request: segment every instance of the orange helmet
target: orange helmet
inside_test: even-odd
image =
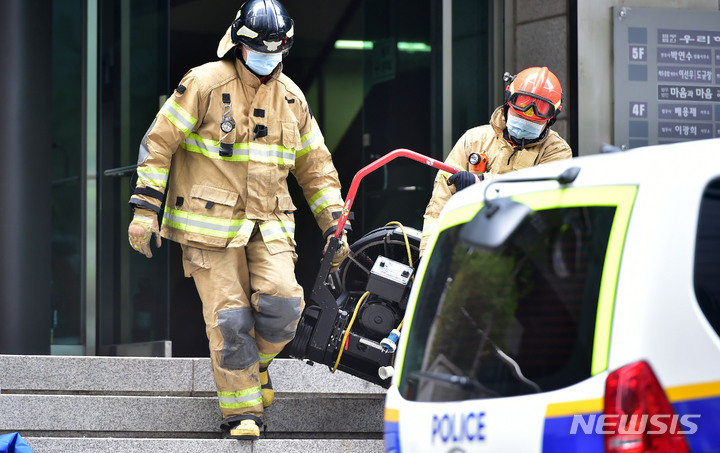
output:
[[[505,81],[509,83],[505,90],[506,105],[520,115],[535,121],[554,120],[562,108],[562,89],[558,79],[547,67],[531,67],[522,71],[515,76],[510,76],[507,72],[504,77]]]

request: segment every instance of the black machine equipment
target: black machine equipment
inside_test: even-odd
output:
[[[409,150],[399,149],[389,153],[360,170],[352,181],[336,233],[326,251],[308,301],[298,325],[295,338],[288,346],[288,352],[291,357],[328,366],[333,373],[337,369],[387,388],[390,384],[391,367],[406,308],[414,272],[419,260],[420,231],[393,222],[366,234],[350,246],[350,255],[335,273],[330,274],[330,264],[339,244],[339,238],[348,216],[360,179],[396,157],[406,157],[454,174],[458,169]]]

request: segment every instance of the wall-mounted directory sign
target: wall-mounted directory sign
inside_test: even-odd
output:
[[[649,145],[720,137],[720,11],[614,7],[614,137],[616,146],[631,148]]]

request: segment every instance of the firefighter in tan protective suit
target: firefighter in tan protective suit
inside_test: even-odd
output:
[[[429,238],[433,232],[440,212],[453,194],[479,181],[501,174],[551,161],[572,158],[570,146],[555,132],[550,129],[562,107],[562,89],[557,77],[545,67],[530,67],[515,76],[505,75],[505,81],[509,82],[505,92],[506,102],[493,112],[490,124],[476,127],[469,130],[458,140],[445,161],[447,164],[463,170],[453,175],[440,170],[435,179],[433,192],[425,213],[420,250],[422,254]]]
[[[334,235],[343,205],[338,177],[320,131],[301,90],[283,73],[281,60],[293,44],[294,24],[283,6],[275,0],[250,0],[243,4],[216,50],[220,60],[191,69],[157,115],[140,146],[137,186],[129,202],[135,209],[128,233],[131,246],[151,258],[150,241],[155,234],[157,247],[161,245],[160,236],[181,243],[185,276],[193,277],[202,302],[213,372],[223,419],[221,427],[233,438],[258,439],[264,408],[273,402],[273,391],[267,368],[273,359],[293,337],[304,305],[303,290],[295,280],[294,206],[286,182],[289,172],[293,172],[327,241]],[[336,268],[349,252],[344,231],[332,264]],[[158,227],[158,214],[165,199],[161,232]]]

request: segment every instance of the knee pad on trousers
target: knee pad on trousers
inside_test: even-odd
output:
[[[221,367],[229,369],[245,369],[259,361],[259,355],[255,343],[255,339],[248,333],[253,329],[254,321],[251,307],[240,307],[222,310],[218,312],[218,325],[224,340],[224,344],[220,364]]]
[[[296,324],[300,317],[301,313],[301,297],[293,297],[287,298],[260,294],[258,300],[258,306],[259,312],[255,317],[255,325],[256,333],[269,342],[274,343],[278,343],[291,340],[295,334]]]

